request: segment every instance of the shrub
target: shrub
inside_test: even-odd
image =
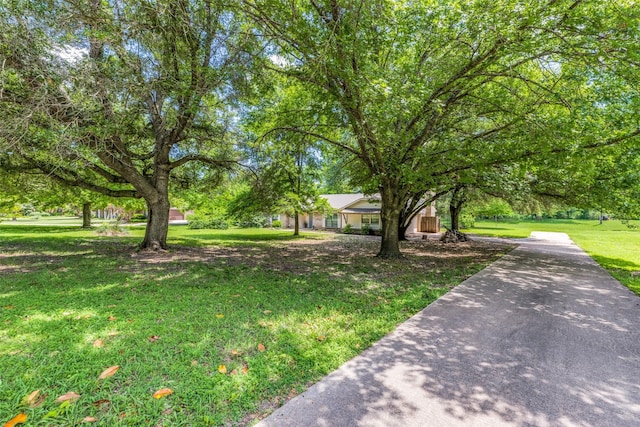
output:
[[[96,228],[95,232],[98,234],[111,236],[126,235],[128,234],[128,230],[122,226],[121,220],[117,220],[112,222],[104,222]]]
[[[262,228],[268,226],[268,222],[267,217],[258,215],[256,216],[244,218],[237,221],[236,225],[241,228]]]
[[[130,217],[130,221],[133,222],[144,222],[147,220],[147,216],[144,214],[135,214]]]
[[[347,224],[342,228],[342,232],[345,234],[353,234],[354,232],[353,228],[352,228],[351,224]]]
[[[188,229],[227,229],[229,226],[228,222],[224,219],[219,217],[207,216],[203,216],[194,214],[189,216],[188,221]]]
[[[363,224],[360,231],[360,234],[365,235],[369,235],[371,231],[371,227],[367,224]]]
[[[271,226],[274,228],[281,228],[282,226],[282,222],[279,220],[274,220],[273,222],[272,220]]]
[[[474,227],[475,225],[475,217],[472,215],[468,213],[462,213],[460,216],[459,220],[459,224],[460,228],[465,229],[469,229]]]

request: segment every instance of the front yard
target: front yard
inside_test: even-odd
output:
[[[134,251],[143,231],[134,228],[129,237],[103,237],[71,227],[41,227],[0,224],[0,423],[24,412],[28,425],[64,426],[93,421],[100,425],[250,425],[364,349],[457,284],[511,249],[507,246],[476,242],[453,246],[432,241],[404,242],[405,259],[393,261],[374,258],[379,243],[378,238],[312,233],[294,239],[289,231],[261,230],[188,230],[182,226],[170,228],[170,251],[156,255]],[[172,393],[154,399],[154,392],[169,388]]]

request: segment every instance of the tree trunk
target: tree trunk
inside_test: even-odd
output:
[[[462,208],[462,203],[459,204],[451,203],[449,209],[450,207],[451,225],[451,230],[454,231],[459,231],[459,218]]]
[[[299,234],[299,216],[297,211],[295,211],[294,214],[294,236],[298,236]]]
[[[400,221],[399,219],[398,236],[399,241],[403,241],[407,240],[406,236],[406,232],[410,225],[411,225],[411,221],[410,220],[407,224],[403,224],[401,219]]]
[[[464,192],[463,194],[464,187],[456,187],[453,191],[449,206],[449,210],[451,219],[451,228],[446,233],[441,236],[440,241],[447,243],[454,243],[465,242],[469,240],[467,236],[459,231],[459,218],[465,201]]]
[[[90,228],[91,226],[91,204],[90,202],[87,202],[83,203],[83,221],[82,228]]]
[[[389,189],[381,188],[381,212],[382,238],[380,251],[377,256],[383,258],[398,258],[402,257],[399,246],[399,219],[401,208],[403,204],[394,194],[396,192]]]
[[[148,210],[148,216],[144,239],[140,246],[140,249],[147,249],[156,251],[163,249],[167,249],[167,243],[168,227],[170,204],[168,198],[165,198],[153,204],[147,202]]]

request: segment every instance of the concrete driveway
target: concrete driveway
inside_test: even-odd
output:
[[[562,233],[535,233],[516,250],[468,280],[400,326],[392,333],[259,423],[260,427],[305,426],[564,426],[640,426],[640,299],[616,281]]]

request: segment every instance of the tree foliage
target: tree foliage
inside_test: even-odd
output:
[[[147,204],[149,221],[142,248],[165,248],[169,207],[169,183],[175,170],[196,161],[212,169],[228,169],[236,163],[233,147],[233,96],[243,89],[244,69],[251,59],[246,53],[253,38],[239,35],[241,24],[228,4],[174,0],[149,1],[143,0],[125,1],[74,0],[60,3],[16,3],[2,12],[0,47],[3,60],[0,112],[7,120],[0,129],[0,141],[13,168],[24,171],[37,170],[63,183],[112,196],[143,198]]]
[[[549,156],[559,152],[571,152],[615,144],[640,134],[633,117],[637,105],[626,105],[628,96],[635,96],[635,90],[624,91],[626,98],[613,98],[602,89],[614,79],[629,83],[638,77],[628,66],[637,63],[637,13],[631,2],[567,1],[538,1],[525,4],[515,1],[347,1],[299,1],[245,0],[248,15],[257,23],[265,45],[272,53],[271,68],[303,85],[312,94],[306,110],[299,113],[294,122],[283,123],[279,128],[324,139],[357,160],[368,187],[381,191],[383,238],[379,256],[398,256],[398,213],[417,192],[423,193],[451,179],[460,171],[490,167],[538,155]]]

